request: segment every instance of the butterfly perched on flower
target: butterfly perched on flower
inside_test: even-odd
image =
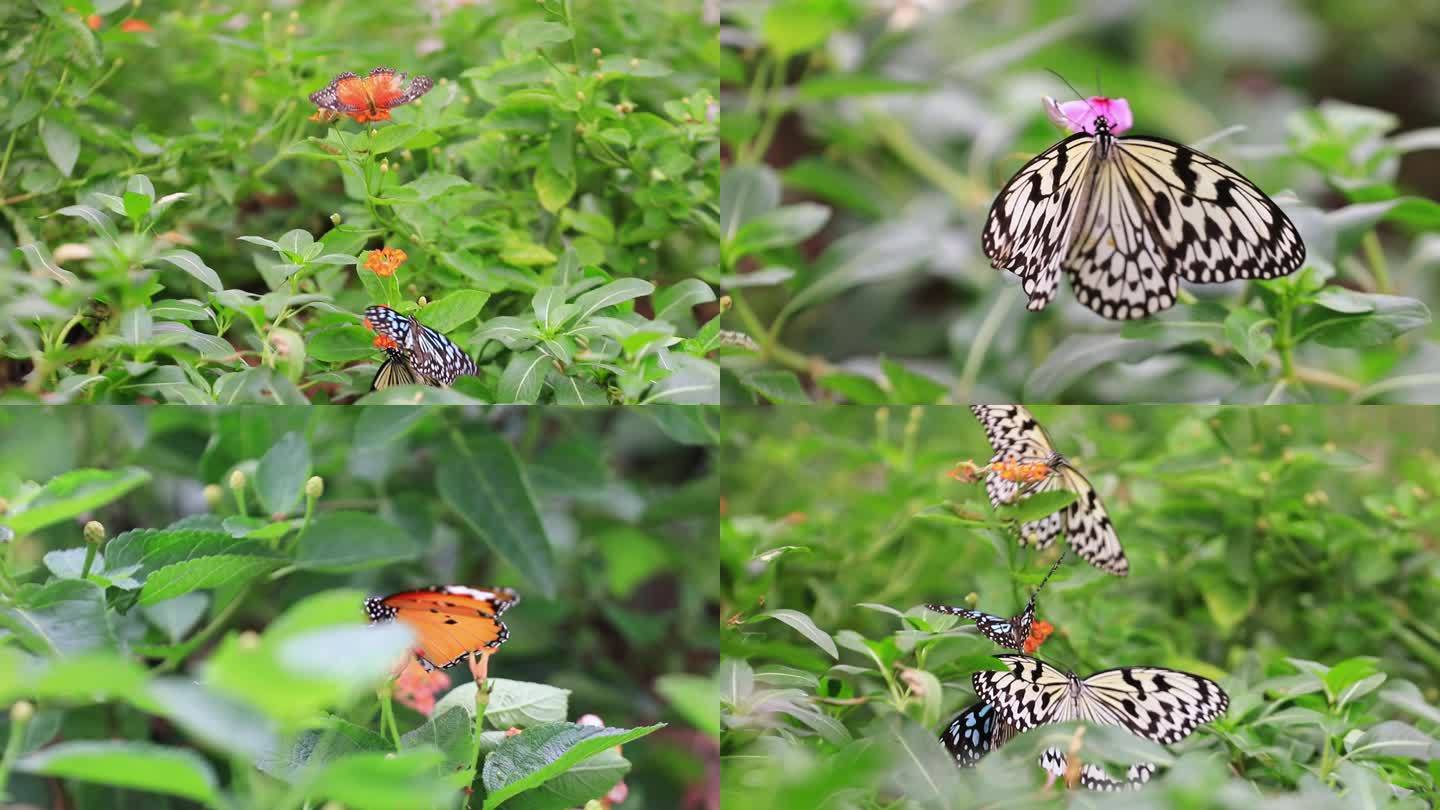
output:
[[[1121,576],[1128,574],[1129,564],[1109,517],[1093,485],[1058,452],[1047,433],[1024,407],[1019,405],[972,405],[971,409],[983,427],[994,453],[986,479],[986,488],[993,506],[1009,505],[1036,492],[1064,489],[1076,492],[1077,500],[1054,514],[1020,525],[1021,545],[1032,542],[1039,548],[1046,548],[1063,531],[1079,556],[1102,570]],[[1013,474],[1016,469],[1032,469],[1039,464],[1047,474],[1020,476]]]
[[[388,358],[395,359],[393,352],[400,352],[399,359],[407,369],[430,385],[448,387],[460,376],[478,374],[478,368],[474,360],[456,344],[437,331],[420,323],[415,317],[404,315],[388,307],[376,305],[367,308],[362,323],[368,329],[377,334],[376,345],[386,350]]]
[[[1011,618],[1007,618],[963,607],[940,604],[925,604],[926,609],[939,613],[959,616],[974,622],[982,634],[1002,647],[1033,652],[1034,648],[1030,644],[1035,613],[1036,598],[1050,577],[1060,565],[1065,556],[1064,551],[1035,590],[1021,613]]]
[[[972,767],[992,751],[997,750],[1016,736],[1019,731],[988,703],[981,701],[968,706],[955,716],[940,735],[940,740],[960,767]],[[1087,789],[1101,791],[1115,791],[1125,789],[1136,789],[1148,781],[1156,770],[1152,763],[1138,763],[1130,767],[1125,780],[1114,779],[1099,765],[1087,763],[1080,767],[1079,784]],[[1069,766],[1069,759],[1064,752],[1052,747],[1044,750],[1039,759],[1040,766],[1053,776],[1064,778]]]
[[[519,601],[519,594],[508,588],[486,590],[451,585],[404,591],[381,597],[368,597],[363,604],[371,623],[400,621],[416,634],[415,656],[426,670],[449,668],[468,658],[473,653],[491,653],[508,639],[508,629],[499,616]]]
[[[1116,136],[1130,124],[1129,105],[1122,99],[1095,98],[1062,106],[1048,101],[1051,116],[1075,133],[1029,161],[1006,183],[994,200],[982,232],[982,246],[993,267],[1019,275],[1031,311],[1043,310],[1055,296],[1063,270],[1082,305],[1107,318],[1122,320],[1148,317],[1175,304],[1181,279],[1197,284],[1285,276],[1302,267],[1307,252],[1297,228],[1271,198],[1233,168],[1186,145],[1151,136]]]
[[[348,71],[338,75],[325,87],[309,96],[310,101],[323,111],[349,116],[359,123],[390,120],[390,109],[413,101],[432,89],[434,83],[428,76],[418,75],[406,86],[407,74],[385,67],[376,67],[364,78]]]
[[[424,384],[422,380],[409,366],[404,352],[399,349],[385,349],[386,358],[382,363],[373,380],[370,390],[375,391],[402,385]]]
[[[1175,743],[1192,733],[1198,726],[1222,715],[1228,707],[1229,697],[1215,682],[1197,675],[1159,667],[1126,667],[1101,671],[1083,679],[1029,656],[1016,654],[996,655],[1007,667],[1005,671],[985,670],[972,674],[972,683],[978,697],[995,708],[1019,733],[1043,725],[1078,720],[1099,724],[1120,726],[1138,736],[1163,744]]]

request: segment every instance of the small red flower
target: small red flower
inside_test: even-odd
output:
[[[428,717],[433,711],[436,703],[436,695],[449,687],[450,678],[441,671],[427,671],[413,658],[397,679],[395,686],[395,696],[398,701]]]
[[[1054,626],[1049,622],[1042,620],[1038,620],[1032,623],[1030,634],[1024,644],[1024,652],[1028,654],[1033,654],[1054,631]]]
[[[377,335],[373,341],[373,345],[377,348],[384,350],[393,349],[399,349],[399,345],[392,337],[385,335]],[[365,326],[369,327],[368,322]]]
[[[92,30],[99,30],[102,24],[103,19],[101,15],[97,14],[92,14],[87,16],[85,21],[88,27]]]
[[[408,257],[404,251],[398,248],[385,247],[378,250],[371,251],[365,260],[365,267],[381,277],[388,277],[393,275],[400,265],[404,263]]]
[[[128,33],[136,33],[151,32],[154,30],[152,26],[143,20],[135,19],[127,19],[120,24],[120,31]]]

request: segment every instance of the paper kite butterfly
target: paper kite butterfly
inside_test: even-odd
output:
[[[433,81],[427,76],[417,76],[406,86],[406,74],[384,67],[376,67],[364,78],[349,71],[338,75],[324,88],[310,95],[310,99],[320,110],[338,114],[348,115],[358,122],[390,120],[390,109],[413,101],[432,89]]]
[[[401,621],[417,636],[415,655],[426,671],[451,667],[465,660],[470,654],[494,651],[508,638],[508,630],[499,617],[519,600],[519,594],[508,588],[483,590],[460,586],[437,586],[400,592],[383,597],[368,597],[363,604],[371,623]]]
[[[1063,509],[1045,517],[1020,525],[1020,541],[1022,545],[1033,543],[1039,548],[1046,548],[1063,532],[1078,555],[1101,570],[1119,576],[1128,574],[1129,565],[1110,519],[1093,485],[1057,451],[1047,433],[1024,407],[1019,405],[972,405],[971,409],[983,427],[994,453],[986,477],[986,486],[992,506],[1008,505],[1037,492],[1064,489],[1076,492],[1077,499]]]
[[[1000,748],[1017,735],[1018,731],[989,704],[981,701],[967,707],[954,717],[939,738],[959,767],[972,767],[991,752]],[[1101,791],[1116,791],[1124,789],[1137,789],[1151,778],[1156,769],[1152,763],[1138,763],[1130,767],[1124,780],[1113,778],[1099,765],[1087,763],[1080,767],[1079,784],[1086,789]],[[1040,765],[1053,777],[1064,778],[1069,764],[1068,756],[1057,748],[1046,748],[1039,758]]]
[[[1115,137],[1133,121],[1126,100],[1094,97],[1058,105],[1047,99],[1054,120],[1074,133],[1029,161],[1002,188],[993,203],[982,231],[982,248],[994,267],[1019,276],[1031,311],[1043,310],[1056,295],[1062,270],[1082,304],[1103,317],[1118,320],[1145,318],[1174,305],[1180,282],[1215,283],[1244,279],[1268,279],[1291,274],[1305,264],[1306,250],[1297,228],[1275,202],[1248,179],[1217,159],[1179,143],[1150,136]]]
[[[449,387],[460,376],[478,374],[478,365],[459,346],[435,330],[425,326],[412,316],[407,316],[387,307],[377,305],[366,308],[363,325],[377,334],[376,345],[386,349],[387,359],[372,384],[372,391],[384,387],[423,381],[432,386]]]
[[[925,604],[926,609],[939,613],[959,616],[974,622],[982,634],[1003,647],[1018,650],[1024,649],[1026,641],[1030,636],[1035,614],[1035,603],[1040,591],[1064,559],[1065,553],[1062,553],[1030,598],[1025,608],[1019,615],[1009,618],[961,607],[939,604]]]
[[[1083,678],[1026,655],[1006,654],[994,656],[1008,666],[1005,671],[983,670],[972,674],[972,683],[978,698],[992,706],[1019,733],[1044,725],[1079,720],[1089,723],[1119,726],[1133,734],[1161,744],[1172,744],[1188,736],[1200,725],[1221,716],[1228,709],[1229,697],[1215,682],[1200,676],[1167,668],[1139,666],[1105,670]]]

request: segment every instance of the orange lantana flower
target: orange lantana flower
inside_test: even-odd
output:
[[[120,31],[128,33],[133,33],[150,32],[154,30],[152,26],[143,20],[135,19],[127,19],[120,24]]]
[[[371,251],[365,262],[365,267],[383,278],[393,275],[398,267],[405,262],[408,257],[404,251],[398,248],[387,248]]]
[[[394,338],[386,335],[377,335],[373,341],[373,345],[377,348],[384,350],[395,349],[399,349],[399,345]]]
[[[450,686],[450,678],[442,671],[427,671],[413,658],[397,679],[394,689],[395,696],[398,701],[424,715],[428,716],[433,712],[436,702],[436,695]]]
[[[1054,625],[1041,619],[1032,623],[1030,634],[1024,643],[1023,647],[1025,654],[1033,654],[1054,631]]]
[[[1031,483],[1043,480],[1053,472],[1050,466],[1044,463],[1023,463],[1007,459],[992,463],[989,468],[1002,478],[1017,483]]]
[[[958,463],[955,468],[948,473],[949,477],[963,483],[972,483],[978,480],[978,475],[983,470],[972,461],[966,460]]]

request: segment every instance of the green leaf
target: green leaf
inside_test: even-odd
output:
[[[353,445],[356,451],[379,450],[409,433],[414,427],[431,412],[418,408],[391,408],[371,407],[362,409],[355,425],[353,436]]]
[[[778,207],[780,199],[780,180],[773,170],[764,166],[739,166],[726,169],[721,178],[721,244],[729,244],[733,242],[742,226]]]
[[[274,725],[258,711],[242,702],[216,692],[186,677],[159,678],[148,686],[148,691],[160,708],[159,714],[208,747],[255,760],[277,749],[279,741]]]
[[[552,214],[565,207],[577,190],[577,180],[573,173],[567,174],[561,173],[549,163],[544,163],[535,170],[533,185],[538,199],[543,208]]]
[[[788,625],[800,633],[823,650],[833,658],[838,660],[838,649],[833,638],[827,633],[819,628],[809,616],[797,610],[785,609],[777,609],[756,616],[752,621],[768,618],[776,619]]]
[[[114,648],[116,642],[106,610],[103,589],[88,580],[71,579],[55,581],[27,594],[23,603],[0,604],[0,626],[8,627],[19,641],[30,650],[52,656],[70,656],[85,651]]]
[[[1021,523],[1027,523],[1047,516],[1066,508],[1078,498],[1075,492],[1067,489],[1036,492],[1023,498],[1016,503],[998,507],[996,512],[1004,518]]]
[[[557,593],[556,566],[550,540],[541,521],[532,490],[512,449],[504,439],[492,435],[472,436],[465,445],[453,449],[441,458],[437,475],[439,492],[443,498],[485,542],[488,546],[514,567],[546,597],[551,598]]]
[[[486,758],[482,774],[482,782],[487,792],[483,810],[492,810],[520,793],[534,789],[574,768],[579,763],[614,747],[632,742],[664,727],[663,723],[634,729],[602,728],[565,723],[553,723],[534,727],[507,739]],[[593,799],[603,795],[613,786],[613,782],[597,786]]]
[[[113,470],[83,469],[61,474],[50,480],[31,498],[22,505],[12,506],[12,511],[0,519],[19,536],[27,535],[47,526],[74,518],[118,500],[136,488],[149,482],[151,477],[148,471],[135,467]]]
[[[893,402],[905,404],[934,404],[940,402],[948,393],[947,386],[930,378],[909,370],[902,365],[889,360],[883,360],[882,365],[890,389]]]
[[[568,27],[557,23],[535,20],[524,20],[512,26],[504,37],[503,45],[507,53],[518,55],[530,50],[568,41],[574,36]]]
[[[488,680],[492,690],[489,701],[486,706],[484,719],[493,728],[504,730],[512,727],[527,728],[542,724],[563,721],[567,713],[570,690],[543,684],[496,678]],[[475,683],[472,681],[457,687],[455,698],[474,707]]]
[[[401,751],[397,753],[367,752],[353,754],[332,761],[311,781],[308,794],[315,799],[328,799],[358,810],[413,810],[418,807],[424,808],[449,806],[459,787],[435,776],[444,762],[441,752],[426,748]]]
[[[420,312],[422,323],[442,333],[448,333],[475,319],[490,297],[489,293],[471,289],[462,289],[454,291],[440,299],[429,304]]]
[[[311,473],[311,459],[309,447],[303,435],[292,431],[284,436],[269,449],[259,463],[255,472],[254,485],[262,506],[272,516],[282,516],[290,514],[298,504],[303,493],[303,488]]]
[[[651,294],[655,288],[650,282],[634,278],[621,278],[590,291],[578,297],[575,301],[578,311],[576,322],[583,323],[600,310]]]
[[[758,394],[770,403],[779,404],[810,403],[811,399],[797,375],[792,371],[780,369],[747,372],[738,375],[741,382],[745,387]]]
[[[224,288],[218,274],[211,268],[196,254],[187,250],[174,250],[161,255],[158,259],[171,263],[196,279],[216,293],[221,292]]]
[[[782,62],[790,57],[820,47],[834,33],[845,27],[853,17],[850,4],[841,0],[778,0],[766,10],[761,27],[762,39],[775,53],[775,58]]]
[[[828,207],[814,203],[801,203],[770,211],[744,224],[727,246],[731,263],[738,257],[752,255],[768,249],[797,245],[820,231],[828,221],[831,213]]]
[[[80,141],[73,131],[52,119],[41,118],[39,125],[39,132],[48,157],[64,177],[70,177],[78,158],[80,147]]]
[[[935,85],[928,82],[898,80],[874,74],[830,73],[808,78],[795,87],[795,94],[798,99],[809,101],[821,101],[833,99],[875,95],[929,93],[935,89]]]
[[[1273,346],[1273,339],[1267,328],[1274,324],[1274,320],[1255,310],[1244,308],[1232,310],[1225,320],[1225,334],[1232,347],[1253,367],[1258,367]]]
[[[161,530],[148,529],[125,532],[106,545],[106,560],[113,570],[138,564],[140,570],[137,579],[145,579],[153,572],[170,565],[210,555],[237,554],[247,556],[264,556],[268,551],[253,540],[232,536],[226,532],[189,529]]]
[[[605,390],[591,380],[558,372],[552,368],[547,376],[554,398],[554,404],[565,406],[606,406],[610,404],[610,400]]]
[[[144,742],[112,740],[63,742],[26,756],[17,763],[18,770],[28,773],[182,797],[213,806],[219,801],[216,776],[207,762],[194,751]]]
[[[1431,313],[1424,303],[1416,299],[1397,296],[1347,292],[1344,297],[1349,305],[1367,304],[1371,309],[1360,314],[1337,317],[1322,321],[1312,332],[1314,341],[1326,346],[1348,348],[1359,348],[1388,344],[1401,335],[1428,325],[1431,321]],[[1327,296],[1321,305],[1334,310],[1337,306],[1337,296]]]
[[[139,605],[154,605],[199,590],[243,585],[279,568],[284,563],[280,558],[248,555],[212,555],[165,566],[149,574],[141,591]]]
[[[816,385],[841,395],[853,403],[859,405],[882,405],[891,402],[890,398],[877,382],[865,375],[843,372],[833,372],[816,378]]]
[[[719,695],[713,679],[689,674],[667,674],[656,679],[655,686],[657,692],[667,699],[678,713],[695,728],[707,734],[718,741],[720,732]]]
[[[694,306],[715,301],[717,297],[713,289],[701,279],[689,278],[661,290],[654,295],[655,314],[653,320],[664,320],[682,324],[687,321]]]
[[[549,356],[537,350],[513,354],[500,378],[496,394],[499,403],[533,404],[537,402],[552,361]]]
[[[124,215],[133,222],[141,222],[150,211],[153,202],[151,198],[139,193],[127,190],[122,197],[122,210]]]
[[[343,511],[318,514],[301,536],[296,553],[295,565],[300,568],[333,572],[341,572],[375,568],[418,558],[422,550],[417,539],[370,513]]]

